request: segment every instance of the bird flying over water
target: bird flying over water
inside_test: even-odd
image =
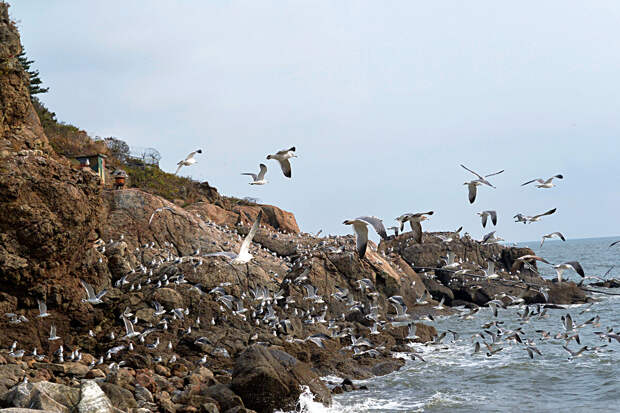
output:
[[[543,235],[542,238],[542,240],[540,245],[541,249],[544,243],[545,239],[550,239],[554,237],[558,237],[559,238],[563,241],[566,241],[565,237],[559,232],[554,232],[552,233]]]
[[[538,188],[551,188],[556,185],[552,182],[554,178],[563,179],[563,175],[559,174],[551,177],[545,180],[546,179],[539,178],[528,181],[522,184],[521,186],[524,186],[534,182],[535,182],[539,183],[535,186]]]
[[[364,216],[349,220],[345,220],[342,224],[348,225],[352,225],[356,236],[356,246],[360,259],[365,256],[368,240],[368,224],[372,225],[375,230],[383,239],[388,239],[387,234],[381,219],[373,216]]]
[[[296,147],[291,147],[291,148],[278,151],[276,154],[271,154],[267,156],[267,160],[273,159],[277,160],[280,164],[283,173],[286,177],[291,178],[292,174],[291,173],[291,166],[289,160],[290,158],[297,157],[295,154]]]
[[[526,216],[520,213],[515,215],[513,218],[515,218],[515,222],[523,222],[524,224],[529,223],[536,222],[538,221],[544,216],[550,215],[556,212],[557,208],[552,209],[541,214],[540,214],[533,216]]]
[[[562,283],[562,275],[564,271],[569,270],[573,270],[579,274],[582,278],[585,277],[585,273],[580,263],[576,261],[571,261],[556,265],[552,266],[556,271],[558,278],[558,283]]]
[[[184,160],[180,161],[177,163],[178,167],[174,175],[178,174],[178,173],[183,166],[190,166],[197,162],[193,157],[197,154],[201,154],[202,150],[201,149],[197,149],[196,151],[190,153]]]
[[[240,175],[248,175],[252,177],[253,181],[248,184],[252,185],[263,185],[269,182],[265,180],[265,176],[267,171],[267,167],[266,165],[261,163],[259,166],[260,170],[258,174],[250,173],[243,173]]]

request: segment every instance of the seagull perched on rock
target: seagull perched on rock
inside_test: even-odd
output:
[[[214,256],[223,256],[227,257],[231,259],[230,264],[246,264],[252,260],[253,256],[249,251],[250,244],[258,229],[263,212],[264,211],[260,210],[249,232],[242,243],[238,254],[229,251],[227,252],[220,252],[205,254],[205,257]]]
[[[556,185],[552,182],[554,178],[563,179],[563,175],[559,174],[551,177],[545,180],[540,178],[535,179],[525,182],[520,186],[524,186],[534,182],[535,182],[539,183],[535,186],[538,188],[551,188]]]
[[[558,278],[558,283],[562,283],[562,275],[564,271],[569,270],[573,270],[579,274],[582,278],[585,277],[585,273],[580,263],[576,261],[571,261],[556,265],[552,266],[556,271]]]
[[[565,237],[559,232],[554,232],[552,233],[543,235],[542,238],[542,240],[540,245],[541,249],[545,241],[545,239],[550,239],[554,237],[558,237],[559,238],[563,241],[566,241]]]
[[[269,182],[265,179],[265,176],[267,171],[267,167],[266,165],[261,163],[259,166],[260,170],[258,174],[250,173],[243,173],[240,175],[247,175],[252,177],[253,181],[248,184],[252,185],[263,185]]]
[[[461,166],[465,169],[478,177],[478,179],[467,182],[463,184],[468,186],[469,194],[469,200],[471,204],[476,200],[477,187],[484,184],[493,188],[496,188],[489,181],[484,178],[492,176],[497,175],[505,171],[503,170],[494,173],[483,176],[461,164]]]
[[[93,289],[91,285],[87,283],[82,280],[80,280],[82,285],[86,291],[87,293],[87,299],[82,299],[82,302],[87,302],[94,305],[104,302],[100,299],[107,293],[107,289],[102,290],[100,293],[96,294]]]
[[[520,213],[514,216],[513,218],[515,218],[515,222],[523,222],[524,224],[529,223],[536,222],[538,221],[544,216],[550,215],[556,212],[556,208],[552,209],[541,214],[540,214],[533,216],[524,216],[524,215]]]
[[[400,231],[402,232],[404,228],[405,223],[409,222],[413,233],[415,237],[416,242],[421,243],[422,241],[422,231],[421,222],[427,219],[429,215],[433,215],[434,211],[427,211],[429,212],[411,213],[406,213],[394,219],[400,223]]]
[[[272,159],[277,160],[280,164],[283,173],[286,177],[291,178],[292,174],[291,173],[291,166],[289,160],[290,158],[297,157],[295,154],[296,147],[291,147],[291,148],[278,151],[276,154],[272,154],[268,155],[266,159],[268,160]]]
[[[495,210],[488,210],[477,213],[481,218],[481,220],[483,228],[487,227],[486,226],[487,220],[490,215],[491,219],[491,220],[494,226],[497,224],[497,214]]]
[[[348,225],[352,225],[356,236],[356,246],[360,259],[365,256],[368,240],[368,224],[372,225],[375,230],[383,239],[388,239],[387,234],[381,219],[373,216],[364,216],[349,220],[345,220],[342,224]]]
[[[184,160],[180,161],[177,163],[178,167],[174,175],[178,174],[178,173],[183,166],[190,166],[196,163],[197,161],[193,157],[197,154],[201,154],[202,150],[201,149],[197,149],[196,151],[190,153]]]

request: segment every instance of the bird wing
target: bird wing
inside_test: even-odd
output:
[[[253,224],[252,227],[242,243],[240,248],[239,255],[244,255],[248,253],[250,244],[257,231],[259,227],[263,212],[262,209],[260,209],[256,219]]]
[[[613,242],[609,245],[609,247],[613,247],[615,245],[620,243],[620,240]]]
[[[487,234],[483,237],[482,243],[484,243],[490,239],[495,233],[497,231],[493,231]]]
[[[124,324],[126,331],[126,335],[129,335],[134,334],[134,330],[132,322],[127,318],[124,315],[123,318]]]
[[[550,215],[556,212],[556,208],[555,208],[541,214],[536,215],[531,218],[535,219],[543,216]]]
[[[578,261],[572,261],[564,263],[570,265],[581,277],[585,277],[585,273],[582,266],[581,265]]]
[[[82,284],[82,285],[86,291],[88,296],[88,298],[95,298],[96,296],[96,295],[91,285],[87,283],[82,280],[80,280]]]
[[[247,175],[252,177],[255,182],[256,180],[257,182],[258,178],[257,174],[251,173],[241,173],[241,175]]]
[[[290,163],[288,159],[284,159],[282,160],[278,159],[279,162],[283,173],[286,177],[291,178],[292,174],[291,173],[291,167]]]
[[[485,174],[485,178],[487,177],[494,176],[500,174],[504,172],[504,170],[499,170],[501,171],[496,172],[486,175]]]
[[[368,241],[368,228],[366,224],[357,222],[353,224],[353,228],[355,232],[356,236],[356,248],[360,258],[364,258],[366,250]]]
[[[372,216],[362,216],[364,217],[360,217],[356,218],[356,219],[364,221],[372,225],[375,230],[380,236],[381,238],[386,239],[388,238],[384,225],[382,220],[376,217]]]
[[[40,314],[44,314],[47,313],[47,308],[46,303],[40,300],[38,300],[38,306]]]
[[[197,152],[198,151],[194,151],[187,155],[187,156],[184,161],[187,161],[194,157]]]
[[[554,178],[563,179],[563,175],[559,174],[555,175],[549,178],[544,182],[546,183],[551,183]]]
[[[177,164],[178,166],[177,170],[175,171],[175,175],[178,174],[178,173],[183,166],[183,161],[182,161]]]
[[[257,177],[257,180],[263,180],[265,176],[267,171],[267,167],[266,165],[261,163],[260,166],[260,171]]]
[[[487,223],[487,216],[488,216],[484,211],[481,215],[481,217],[483,228],[485,228]]]
[[[422,241],[422,228],[420,222],[414,221],[410,221],[410,225],[416,241],[417,243],[421,243]]]
[[[482,176],[476,172],[468,168],[462,164],[460,166],[466,170],[477,176],[480,179],[484,179],[483,176]]]
[[[50,330],[50,338],[52,338],[56,337],[56,329],[55,325],[51,325]]]
[[[487,211],[490,213],[491,217],[491,218],[493,225],[496,225],[497,223],[497,214],[495,210],[490,210],[492,211]]]
[[[538,178],[536,179],[534,179],[526,182],[521,185],[522,186],[528,185],[528,184],[541,180]]]
[[[551,234],[554,235],[555,235],[559,237],[562,241],[566,241],[565,237],[559,232],[555,232]]]
[[[283,155],[290,151],[294,152],[297,149],[294,147],[292,147],[288,149],[284,149],[277,152],[278,155]]]
[[[473,204],[476,198],[476,194],[477,190],[476,186],[474,183],[470,183],[468,184],[469,198],[469,202]]]

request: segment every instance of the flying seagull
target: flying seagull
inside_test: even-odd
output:
[[[554,236],[559,238],[563,241],[566,241],[565,237],[559,232],[554,232],[552,233],[543,235],[542,238],[542,240],[540,245],[541,249],[545,241],[545,239],[550,239],[554,237]]]
[[[463,183],[468,186],[469,200],[471,204],[475,201],[477,192],[477,186],[483,185],[487,185],[493,188],[496,188],[489,181],[484,178],[492,176],[505,172],[503,170],[484,176],[484,177],[472,170],[461,164],[463,168],[472,173],[478,177],[478,179]]]
[[[56,333],[56,329],[55,325],[51,325],[50,330],[50,332],[48,340],[50,341],[54,341],[60,339],[60,338]]]
[[[164,206],[166,207],[162,207],[155,209],[155,210],[150,217],[149,221],[149,225],[150,225],[155,215],[159,212],[161,212],[165,210],[173,211],[173,208],[168,206]]]
[[[504,240],[503,238],[495,236],[496,231],[493,231],[485,235],[481,241],[482,244],[491,243],[496,243]]]
[[[547,260],[541,257],[535,255],[527,254],[529,255],[524,255],[516,259],[513,263],[511,267],[511,272],[513,273],[520,268],[520,266],[524,264],[525,263],[531,264],[537,261],[543,262],[547,264],[551,264]]]
[[[267,169],[266,165],[261,163],[260,166],[260,171],[258,174],[250,173],[243,173],[240,175],[248,175],[252,177],[253,181],[248,184],[252,185],[263,185],[267,183],[268,183],[268,181],[264,179],[267,171]]]
[[[400,223],[400,231],[402,232],[404,228],[405,223],[409,222],[412,230],[415,236],[415,240],[419,243],[423,242],[422,241],[422,231],[421,222],[429,218],[427,215],[433,215],[434,211],[427,211],[429,212],[411,213],[406,213],[394,219]]]
[[[533,216],[524,216],[524,215],[520,213],[514,216],[513,218],[515,218],[515,222],[523,222],[524,224],[529,223],[536,222],[538,221],[544,216],[550,215],[556,212],[556,208],[554,208],[550,210],[541,214],[540,214]]]
[[[266,160],[274,159],[279,162],[284,175],[289,178],[291,178],[291,166],[289,160],[290,158],[297,157],[294,153],[296,149],[295,147],[291,147],[291,148],[278,151],[276,154],[271,154],[267,156]]]
[[[556,271],[558,278],[558,283],[562,283],[562,275],[564,271],[569,270],[573,270],[579,274],[582,278],[585,277],[585,273],[580,263],[576,261],[571,261],[556,265],[552,266]]]
[[[615,245],[620,244],[620,240],[613,242],[609,245],[609,247],[613,247]]]
[[[82,280],[80,280],[82,285],[86,291],[87,293],[87,299],[82,299],[82,302],[87,302],[93,304],[93,305],[102,303],[103,301],[100,299],[107,293],[107,289],[105,289],[96,295],[91,285],[87,283]]]
[[[492,222],[494,226],[497,224],[497,214],[495,210],[488,210],[477,213],[481,218],[483,228],[485,228],[486,227],[487,219],[490,215]]]
[[[535,179],[525,182],[520,186],[524,186],[534,182],[535,182],[539,183],[535,186],[538,188],[551,188],[556,185],[552,182],[554,178],[563,179],[563,175],[559,174],[551,177],[545,180],[540,178]]]
[[[190,166],[197,162],[196,161],[193,157],[197,154],[201,154],[203,150],[199,149],[195,151],[190,153],[184,160],[180,161],[177,163],[178,167],[174,175],[178,174],[178,173],[183,166]]]
[[[37,318],[42,318],[47,317],[50,315],[47,310],[47,306],[45,302],[40,300],[38,300],[39,315],[37,315]]]
[[[478,177],[477,181],[481,184],[484,184],[489,186],[495,188],[489,181],[484,178],[500,174],[505,171],[503,170],[483,176],[472,170],[461,164],[461,166],[465,169]]]
[[[387,234],[381,219],[373,216],[364,216],[349,220],[345,220],[342,224],[348,225],[352,225],[356,236],[356,246],[360,259],[365,256],[368,240],[368,224],[372,225],[375,230],[383,239],[388,239]]]
[[[263,212],[264,211],[260,210],[249,232],[242,243],[238,255],[231,251],[225,252],[220,252],[205,254],[205,257],[212,256],[223,256],[227,257],[231,259],[230,264],[245,264],[251,261],[253,255],[249,253],[250,244],[257,231],[259,227]]]

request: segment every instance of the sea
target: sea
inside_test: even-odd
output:
[[[594,304],[574,305],[548,310],[548,318],[533,318],[523,325],[517,312],[522,310],[515,306],[499,311],[498,319],[504,322],[503,329],[523,328],[523,337],[534,340],[542,355],[535,354],[532,360],[522,344],[501,344],[503,351],[488,357],[484,345],[479,353],[473,354],[475,335],[482,331],[481,325],[494,320],[491,310],[485,307],[472,319],[466,320],[456,315],[438,318],[434,324],[439,333],[450,329],[459,333],[456,339],[449,333],[441,345],[412,344],[412,350],[420,353],[426,361],[413,360],[405,353],[395,355],[406,360],[405,366],[398,371],[384,376],[353,382],[366,385],[368,390],[356,391],[334,396],[332,407],[326,407],[312,401],[311,395],[306,392],[301,395],[297,411],[310,413],[345,412],[557,412],[620,412],[620,342],[601,340],[594,332],[605,331],[608,326],[620,333],[620,290],[591,287],[602,292],[590,294],[597,300]],[[610,243],[620,237],[546,241],[542,249],[539,242],[521,243],[553,263],[577,260],[581,263],[587,275],[601,276],[615,265],[606,278],[620,278],[620,245],[609,248]],[[573,352],[586,345],[597,349],[584,351],[581,356],[573,358],[563,347],[566,341],[552,338],[543,340],[538,330],[550,331],[553,335],[564,330],[560,318],[569,312],[575,323],[580,324],[596,315],[600,315],[600,327],[589,325],[579,329],[581,346],[573,340],[567,345]],[[538,265],[542,275],[549,278],[555,277],[555,271],[547,265]],[[565,272],[564,277],[578,281],[578,274]],[[338,382],[341,378],[329,377],[325,379]]]

